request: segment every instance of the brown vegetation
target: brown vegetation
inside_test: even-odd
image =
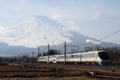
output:
[[[81,77],[46,77],[32,78],[1,78],[0,80],[106,80],[104,79],[96,79],[90,78],[83,76]]]
[[[14,65],[10,64],[9,66],[0,66],[0,80],[98,80],[100,79],[89,78],[85,76],[87,76],[85,72],[81,71],[75,71],[71,70],[73,71],[69,70],[71,71],[67,70],[53,71],[49,69],[38,68],[24,67],[13,64]]]

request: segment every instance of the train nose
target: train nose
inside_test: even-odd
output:
[[[98,64],[101,65],[110,65],[110,61],[99,61]]]

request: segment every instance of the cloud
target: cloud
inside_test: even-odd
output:
[[[77,24],[73,21],[68,21],[68,23],[70,27],[68,27],[72,30],[76,29],[77,27],[74,25]]]
[[[69,21],[67,22],[71,25],[75,25],[75,22],[71,21]]]
[[[97,44],[101,44],[101,42],[94,40],[87,39],[86,42],[89,43]]]
[[[60,14],[54,13],[56,14],[53,14],[51,18],[54,20],[61,20],[62,19]]]
[[[0,34],[4,34],[8,32],[9,30],[5,28],[2,26],[0,26]]]

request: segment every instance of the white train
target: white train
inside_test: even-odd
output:
[[[105,65],[109,65],[111,61],[110,60],[107,52],[103,51],[88,51],[90,52],[76,53],[70,54],[66,54],[66,63],[75,63],[78,64],[76,63],[87,64],[94,64]],[[53,63],[64,63],[65,61],[65,56],[63,55],[51,55],[51,57],[50,55],[48,60],[48,56],[42,56],[38,57],[38,62],[42,62]]]

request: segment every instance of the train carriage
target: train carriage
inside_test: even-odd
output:
[[[63,63],[65,60],[65,56],[63,55],[57,55],[57,63]],[[66,59],[67,59],[67,58],[66,57]]]
[[[67,55],[68,59],[67,63],[68,62],[81,62],[81,56],[80,58],[81,54],[79,53],[75,53],[73,54],[69,54]]]
[[[46,62],[48,58],[46,57],[48,56],[42,56],[38,57],[37,61],[40,62]]]
[[[54,54],[53,56],[49,56],[49,61],[47,56],[47,63],[56,63],[57,59],[56,61],[56,56]]]
[[[88,51],[90,52],[76,53],[70,54],[66,54],[66,62],[69,63],[77,63],[90,64],[94,64],[105,65],[109,65],[110,64],[110,60],[107,52],[103,51]],[[65,62],[65,56],[63,55],[51,55],[53,56],[49,56],[49,60],[48,61],[48,56],[42,56],[38,58],[39,63],[40,62],[55,63],[61,63]]]

